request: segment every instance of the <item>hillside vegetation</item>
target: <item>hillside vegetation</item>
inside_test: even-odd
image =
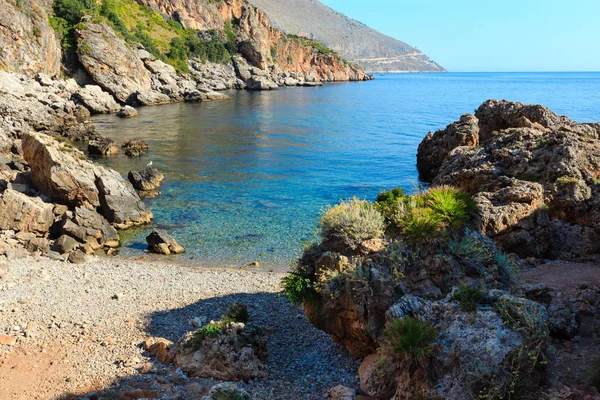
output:
[[[417,71],[442,72],[446,70],[414,47],[381,33],[326,6],[317,0],[250,0],[250,2],[267,13],[273,24],[288,33],[305,36],[321,41],[327,46],[338,52],[345,58],[356,61],[368,71],[376,72],[393,71]]]

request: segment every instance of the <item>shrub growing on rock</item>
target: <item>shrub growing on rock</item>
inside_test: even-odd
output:
[[[376,209],[371,202],[355,199],[343,201],[338,205],[328,208],[323,214],[320,221],[321,235],[324,240],[340,243],[342,247],[346,247],[352,250],[357,249],[361,242],[381,237],[384,232],[384,219],[380,212]]]
[[[416,361],[422,357],[430,355],[434,349],[433,344],[437,336],[437,331],[429,321],[423,321],[415,317],[408,317],[404,318],[398,318],[389,323],[383,331],[384,342],[383,343],[383,350],[390,354],[394,354],[406,356]]]
[[[226,314],[223,319],[238,322],[247,323],[249,319],[249,315],[248,310],[246,305],[238,303],[233,303],[228,305]]]
[[[450,300],[454,301],[458,301],[461,309],[466,312],[472,312],[476,310],[477,306],[483,298],[483,292],[481,288],[478,287],[462,286],[456,289],[450,298]]]
[[[314,297],[315,294],[313,281],[310,279],[296,273],[291,273],[283,278],[282,279],[281,284],[283,289],[282,294],[290,300],[294,305],[300,305],[307,299]]]

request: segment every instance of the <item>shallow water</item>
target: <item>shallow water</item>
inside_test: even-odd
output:
[[[231,92],[232,100],[194,104],[178,104],[139,108],[140,118],[125,120],[110,115],[94,118],[101,133],[120,142],[133,138],[144,138],[149,142],[151,151],[140,159],[130,159],[122,154],[98,161],[125,174],[130,170],[143,168],[150,160],[165,176],[160,197],[145,201],[155,215],[155,226],[166,228],[188,251],[170,260],[209,266],[241,267],[257,260],[264,269],[286,269],[301,250],[303,243],[313,237],[321,209],[343,198],[355,197],[373,199],[379,191],[399,186],[411,191],[419,184],[416,162],[417,146],[427,132],[445,127],[466,112],[472,112],[488,98],[540,103],[579,122],[600,122],[600,73],[451,73],[432,74],[377,75],[374,82],[329,84],[319,88],[289,88],[271,92]],[[145,238],[149,229],[124,232],[121,256],[139,257],[146,247]]]

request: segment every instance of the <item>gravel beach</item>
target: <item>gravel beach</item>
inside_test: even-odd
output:
[[[0,399],[52,399],[83,398],[120,399],[127,390],[147,390],[163,399],[180,399],[201,398],[216,381],[186,377],[172,365],[162,364],[143,350],[143,342],[150,337],[162,337],[175,342],[187,332],[195,329],[191,322],[195,317],[209,321],[221,317],[229,303],[238,302],[248,305],[252,323],[262,326],[267,331],[269,355],[269,378],[239,384],[255,399],[321,399],[333,386],[340,385],[358,388],[357,362],[351,359],[342,347],[332,342],[329,336],[313,327],[300,309],[278,296],[281,273],[244,270],[221,270],[109,258],[99,258],[87,264],[75,265],[54,261],[41,257],[30,257],[0,264],[0,336],[6,344],[0,344]]]

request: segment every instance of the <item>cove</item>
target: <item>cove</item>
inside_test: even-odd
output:
[[[377,75],[375,81],[327,85],[317,88],[289,88],[265,92],[232,91],[230,100],[206,103],[186,103],[140,108],[138,118],[123,120],[111,115],[94,118],[100,133],[120,143],[131,138],[143,138],[150,143],[150,152],[144,157],[131,159],[122,154],[97,161],[126,175],[129,170],[143,168],[150,160],[165,176],[160,196],[145,201],[155,216],[154,226],[167,229],[187,250],[185,254],[168,260],[204,266],[242,267],[256,260],[266,269],[286,270],[300,252],[303,244],[313,238],[321,209],[351,196],[372,199],[382,190],[400,186],[411,192],[417,190],[420,183],[416,167],[417,146],[425,134],[444,127],[465,113],[474,111],[483,101],[492,98],[542,104],[579,122],[600,121],[600,73],[451,73],[446,74],[421,74]],[[149,228],[122,232],[123,246],[120,255],[139,258],[143,253]]]

